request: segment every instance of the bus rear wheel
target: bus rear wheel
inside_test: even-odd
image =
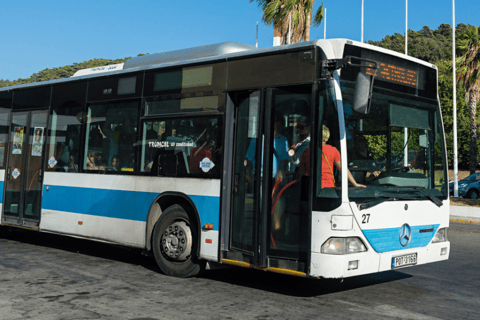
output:
[[[152,245],[154,254],[156,261],[160,268],[166,275],[185,278],[197,275],[204,270],[204,263],[197,258],[197,229],[191,222],[191,220],[184,208],[179,205],[174,205],[169,207],[165,210],[156,224],[153,233]]]

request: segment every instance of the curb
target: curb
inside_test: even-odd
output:
[[[466,224],[476,224],[480,225],[480,221],[474,220],[464,219],[460,219],[450,218],[449,220],[450,222]]]

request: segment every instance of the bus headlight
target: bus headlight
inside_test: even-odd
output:
[[[323,244],[321,248],[321,252],[327,254],[334,254],[338,255],[354,253],[363,252],[367,250],[364,244],[360,239],[356,237],[341,238],[333,237],[335,238],[330,238]]]
[[[438,230],[433,238],[432,243],[444,242],[447,241],[447,228],[443,228]]]

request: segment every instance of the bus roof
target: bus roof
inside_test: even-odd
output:
[[[158,65],[166,63],[191,60],[201,58],[212,57],[216,57],[233,53],[256,50],[257,48],[251,45],[233,42],[224,42],[221,43],[196,47],[148,55],[141,56],[130,59],[125,62],[124,69],[128,69],[146,67],[154,65]]]
[[[123,64],[112,65],[79,70],[72,77],[32,83],[0,88],[0,91],[8,91],[14,89],[47,85],[57,83],[68,82],[74,80],[86,79],[108,75],[113,75],[166,67],[179,66],[189,64],[194,64],[211,61],[229,60],[241,57],[260,55],[265,55],[285,51],[298,50],[302,48],[311,48],[315,46],[322,48],[327,55],[327,59],[339,59],[343,57],[343,51],[346,44],[350,44],[401,58],[432,68],[436,68],[436,66],[422,60],[387,49],[356,41],[345,39],[323,39],[306,42],[302,42],[294,44],[271,47],[259,49],[252,45],[244,44],[233,42],[227,42],[184,49],[136,57],[128,60]]]

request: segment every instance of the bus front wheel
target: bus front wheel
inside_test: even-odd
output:
[[[191,220],[184,208],[179,205],[174,205],[169,207],[165,210],[156,224],[153,233],[152,245],[154,254],[156,261],[160,268],[166,275],[184,278],[194,276],[203,271],[204,267],[204,263],[197,258],[197,229],[191,222]]]

